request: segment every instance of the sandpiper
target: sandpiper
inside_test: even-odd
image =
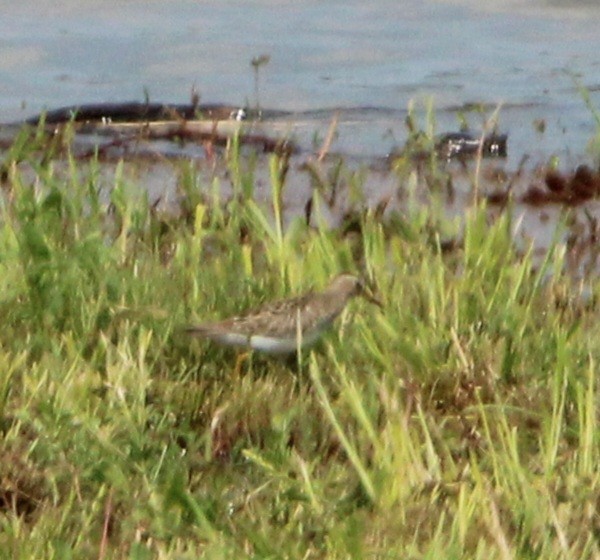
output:
[[[323,333],[341,313],[350,299],[355,296],[360,295],[381,307],[380,302],[366,290],[360,279],[350,274],[341,274],[334,278],[322,292],[310,292],[293,298],[270,303],[240,316],[236,316],[217,322],[188,326],[185,331],[190,334],[204,337],[223,345],[249,348],[272,354],[293,354],[300,348],[305,349],[315,343]]]

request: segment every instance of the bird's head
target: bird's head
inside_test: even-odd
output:
[[[373,293],[373,289],[364,280],[354,275],[345,273],[337,276],[332,280],[328,288],[331,293],[343,295],[345,298],[349,298],[357,296],[361,296],[371,303],[375,304],[379,307],[383,307],[381,301],[377,299]]]

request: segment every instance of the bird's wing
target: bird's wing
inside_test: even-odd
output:
[[[261,335],[270,337],[279,335],[283,332],[293,332],[297,329],[298,314],[300,314],[301,330],[303,332],[317,321],[319,314],[319,306],[314,304],[314,293],[310,292],[294,298],[273,302],[254,309],[242,315],[228,318],[218,322],[206,323],[188,327],[185,331],[191,334],[222,341],[225,335],[238,335],[247,338],[253,335]]]
[[[216,323],[209,323],[189,326],[184,330],[189,334],[206,338],[213,340],[222,344],[233,346],[248,346],[250,342],[249,335],[237,332],[226,326],[227,321]]]

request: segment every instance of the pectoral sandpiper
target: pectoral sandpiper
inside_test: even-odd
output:
[[[364,284],[355,276],[348,274],[341,274],[333,279],[323,291],[307,293],[293,298],[270,303],[242,315],[229,318],[221,321],[190,326],[186,328],[186,332],[212,340],[222,345],[249,348],[272,354],[293,354],[300,348],[305,349],[315,343],[323,333],[341,313],[350,299],[360,294],[373,303],[381,305],[365,288]]]

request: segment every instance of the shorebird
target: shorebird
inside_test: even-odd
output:
[[[186,328],[187,333],[209,339],[222,345],[240,347],[261,351],[265,353],[283,355],[292,354],[313,345],[341,313],[350,299],[359,295],[381,307],[380,302],[368,292],[360,279],[350,274],[342,274],[335,277],[322,292],[312,291],[299,296],[267,304],[242,315],[215,322],[193,325]]]

